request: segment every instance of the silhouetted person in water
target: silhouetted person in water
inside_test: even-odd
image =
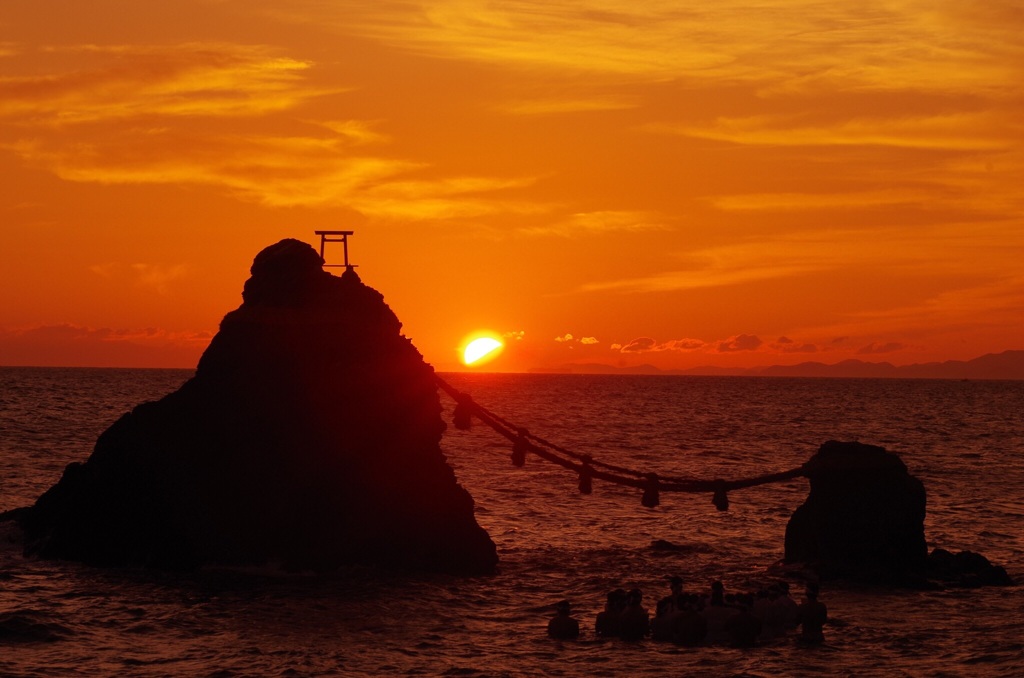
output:
[[[799,606],[799,618],[801,629],[800,640],[805,643],[812,644],[821,644],[824,640],[823,627],[827,620],[827,607],[817,599],[819,591],[818,586],[812,583],[807,585],[805,596],[805,602]]]
[[[642,605],[642,592],[638,589],[632,589],[627,596],[627,606],[620,616],[620,637],[625,640],[639,640],[645,637],[649,630],[649,613]]]
[[[762,622],[752,614],[753,597],[749,594],[742,594],[736,597],[739,609],[726,621],[725,628],[730,637],[733,647],[748,648],[753,647],[757,644],[757,639],[762,629]]]
[[[619,636],[620,626],[620,618],[626,606],[626,592],[621,588],[609,592],[604,610],[597,615],[595,627],[595,631],[599,636],[608,637],[615,637]]]
[[[675,620],[684,603],[682,591],[682,578],[677,576],[669,577],[670,594],[659,601],[656,607],[655,616],[650,625],[652,639],[668,641],[673,639]]]
[[[709,604],[705,608],[703,613],[707,626],[707,640],[711,643],[725,642],[730,638],[725,628],[727,620],[734,614],[734,608],[726,607],[725,600],[724,585],[719,581],[714,581],[711,587],[711,596]]]
[[[669,578],[670,594],[664,598],[659,602],[659,606],[663,603],[670,605],[674,610],[681,601],[679,599],[682,593],[682,586],[683,582],[681,577],[677,576],[673,576]]]
[[[556,604],[556,615],[550,619],[547,628],[547,632],[550,637],[556,639],[576,639],[579,635],[579,624],[577,620],[571,617],[571,606],[568,600],[563,600]]]
[[[700,598],[695,594],[680,596],[680,603],[673,621],[673,640],[678,644],[686,646],[696,646],[703,642],[707,634],[707,622],[700,610]]]
[[[675,602],[671,597],[665,597],[659,601],[656,607],[655,616],[650,622],[650,630],[652,639],[658,641],[668,641],[672,640],[674,619],[677,613]]]
[[[799,622],[799,605],[789,596],[789,582],[781,581],[777,583],[778,596],[773,603],[778,607],[780,617],[783,623],[786,628],[795,628]]]

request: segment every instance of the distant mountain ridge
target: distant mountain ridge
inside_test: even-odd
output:
[[[897,366],[887,362],[874,363],[851,359],[832,364],[811,361],[792,365],[777,365],[749,368],[726,368],[710,366],[696,367],[683,370],[662,370],[651,365],[622,368],[597,363],[569,364],[546,372],[589,374],[651,374],[674,375],[723,376],[814,377],[841,378],[894,378],[939,379],[1016,380],[1024,380],[1024,350],[1008,350],[1000,353],[989,354],[967,361],[954,360]]]

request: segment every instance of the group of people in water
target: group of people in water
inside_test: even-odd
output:
[[[760,642],[780,637],[800,626],[799,641],[808,644],[823,643],[823,627],[827,620],[827,607],[818,600],[819,587],[812,582],[807,585],[804,602],[799,605],[790,595],[788,582],[781,581],[753,592],[735,594],[726,592],[721,580],[712,582],[710,590],[703,593],[685,593],[681,577],[674,576],[669,579],[670,594],[658,601],[653,618],[643,603],[643,593],[638,589],[616,589],[608,593],[604,610],[597,615],[594,632],[599,637],[637,641],[647,637],[657,641],[673,642],[682,645],[723,644],[743,648],[753,647]],[[571,603],[564,600],[556,604],[556,614],[548,623],[548,636],[559,639],[574,639],[580,635],[579,623],[572,615]]]

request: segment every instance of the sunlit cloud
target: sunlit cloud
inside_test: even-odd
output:
[[[747,211],[776,210],[795,211],[873,207],[915,204],[926,204],[932,196],[931,192],[920,189],[889,188],[869,191],[855,190],[839,193],[774,193],[729,195],[710,198],[709,202],[719,209],[738,212]]]
[[[646,353],[665,352],[714,354],[758,351],[768,353],[809,353],[818,351],[817,345],[809,343],[798,343],[783,336],[777,342],[767,343],[755,335],[747,334],[739,334],[727,338],[708,341],[691,338],[674,339],[660,342],[650,337],[641,337],[633,340],[624,345],[614,344],[610,347],[623,353]]]
[[[153,288],[162,294],[167,294],[170,283],[187,275],[189,271],[189,266],[185,264],[180,264],[168,266],[157,264],[133,264],[132,268],[142,285]]]
[[[623,353],[639,353],[654,350],[658,344],[653,338],[647,337],[639,337],[621,346],[619,350]]]
[[[620,232],[637,232],[668,229],[668,226],[656,215],[648,212],[628,211],[598,211],[594,212],[575,213],[556,223],[521,229],[524,233],[532,235],[552,235],[564,237],[573,237],[581,235]]]
[[[698,339],[688,338],[668,340],[662,344],[666,350],[675,351],[693,351],[702,349],[707,346],[706,342]]]
[[[886,117],[865,117],[835,120],[828,124],[808,126],[799,117],[762,115],[739,118],[718,118],[710,125],[684,124],[651,124],[646,127],[647,131],[710,139],[750,145],[792,146],[888,146],[906,148],[960,150],[996,150],[1008,148],[1024,135],[1024,125],[1012,110],[1000,111],[987,110],[919,116],[894,113]]]
[[[632,109],[640,106],[639,102],[634,99],[618,96],[607,96],[602,98],[595,97],[586,99],[579,98],[555,99],[540,99],[526,100],[518,99],[496,106],[497,111],[517,115],[544,115]]]
[[[596,337],[589,336],[577,337],[570,333],[566,333],[566,334],[555,337],[554,340],[556,343],[569,345],[578,344],[586,346],[592,346],[600,343]]]
[[[1004,218],[1024,218],[1024,203],[1019,188],[1024,182],[1024,131],[1015,142],[1016,146],[1012,150],[981,154],[964,154],[949,159],[937,166],[912,175],[913,179],[936,180],[946,192],[933,192],[933,200],[947,200],[959,205],[1000,215]],[[883,176],[883,180],[890,180],[889,176]],[[894,179],[899,172],[893,171]],[[1017,227],[1018,234],[1024,231]],[[904,172],[904,179],[908,178]]]
[[[465,219],[501,214],[529,214],[540,209],[529,203],[513,201],[498,201],[490,199],[463,197],[447,199],[437,199],[425,196],[415,200],[396,200],[377,196],[373,191],[364,196],[356,196],[342,203],[355,209],[364,214],[388,219],[413,221],[422,220]]]
[[[281,56],[268,47],[216,43],[166,46],[60,47],[88,58],[86,67],[61,73],[0,78],[0,119],[12,124],[0,138],[0,148],[16,153],[29,166],[45,169],[68,181],[107,184],[153,184],[214,187],[242,200],[273,206],[343,206],[370,216],[410,220],[476,217],[496,213],[533,213],[546,209],[522,200],[500,199],[494,192],[531,185],[533,178],[497,178],[482,176],[437,176],[428,162],[394,157],[380,149],[392,141],[377,121],[337,118],[323,120],[269,119],[322,95],[344,91],[345,87],[317,85],[307,77],[311,63]],[[299,133],[282,135],[285,126]]]
[[[499,179],[476,177],[456,177],[434,180],[390,182],[387,187],[388,192],[397,198],[410,198],[422,195],[425,187],[429,186],[430,192],[441,195],[453,195],[482,192],[523,187],[532,183],[533,179]]]
[[[95,328],[67,323],[19,328],[0,328],[0,353],[8,365],[57,365],[134,367],[159,366],[192,367],[214,334],[209,331],[172,331],[160,328]]]
[[[819,351],[819,347],[815,344],[811,343],[799,343],[786,336],[782,336],[769,345],[771,349],[780,353],[814,353]]]
[[[314,87],[302,78],[310,63],[274,54],[267,47],[223,44],[186,44],[161,47],[131,45],[62,47],[62,51],[77,51],[86,57],[100,56],[99,63],[63,73],[0,78],[0,117],[22,125],[71,125],[154,116],[250,117],[294,107],[307,99],[340,90]]]
[[[863,89],[937,91],[981,91],[1001,95],[1000,89],[1020,75],[1015,65],[1024,62],[1024,48],[1016,37],[1020,11],[1008,0],[982,4],[946,4],[940,6],[921,0],[822,3],[817,0],[769,0],[755,5],[738,0],[683,6],[672,0],[627,4],[614,0],[600,0],[586,4],[529,0],[495,3],[484,0],[405,1],[384,3],[358,2],[340,4],[321,20],[346,33],[354,33],[418,53],[450,59],[468,60],[526,70],[596,74],[645,79],[759,83],[764,93]],[[305,21],[316,4],[296,3],[289,9],[294,20]]]
[[[110,342],[139,341],[148,341],[194,345],[207,343],[214,335],[209,331],[171,331],[160,328],[93,328],[66,323],[55,325],[46,325],[27,328],[5,328],[1,330],[6,337],[33,337],[42,340],[52,339],[65,340],[80,340]]]
[[[968,232],[956,226],[943,226],[910,232],[902,228],[878,228],[867,230],[837,230],[781,235],[765,240],[753,240],[692,251],[678,256],[688,267],[637,278],[587,283],[577,291],[663,292],[710,288],[753,283],[761,281],[807,275],[816,272],[849,269],[870,266],[934,276],[974,271],[972,261],[963,257],[964,250],[1001,237],[1005,243],[1018,241],[1015,224],[979,224]],[[996,276],[999,272],[1016,270],[1013,260],[1017,249],[1011,248],[1007,251],[991,254],[989,275]]]
[[[748,243],[704,249],[685,256],[690,265],[689,269],[665,272],[638,278],[588,283],[581,286],[578,291],[585,292],[618,291],[625,292],[664,292],[727,286],[798,275],[826,269],[835,264],[814,255],[829,248],[820,245],[804,247],[797,245],[790,248],[775,244],[774,251],[766,248],[765,243]]]
[[[961,285],[935,293],[916,303],[868,309],[844,314],[843,319],[828,325],[797,328],[803,336],[840,336],[836,343],[848,344],[853,341],[867,340],[884,344],[892,341],[887,337],[925,337],[950,331],[965,332],[981,332],[1005,326],[1019,326],[1024,312],[1024,276],[1014,271],[979,283]]]
[[[904,344],[897,342],[886,342],[884,343],[871,343],[860,348],[855,352],[859,355],[869,355],[891,353],[900,351],[906,348]]]
[[[707,342],[697,339],[688,338],[676,339],[660,342],[650,337],[641,337],[631,341],[624,345],[618,344],[612,344],[610,348],[625,353],[661,352],[665,351],[674,352],[690,352],[704,349],[708,346]]]
[[[744,334],[740,334],[718,342],[716,351],[724,353],[726,352],[749,351],[753,351],[762,346],[763,342],[759,337],[752,335]]]
[[[616,2],[591,3],[587,8],[526,0],[497,4],[482,1],[449,0],[440,2],[404,2],[401,12],[391,3],[353,3],[338,9],[334,24],[340,30],[356,33],[417,52],[448,58],[468,59],[523,68],[617,73],[624,74],[649,73],[663,76],[684,66],[707,68],[727,60],[729,55],[703,44],[681,49],[678,44],[667,54],[660,48],[682,40],[686,27],[694,25],[695,14],[690,16],[665,2],[627,8]],[[294,16],[301,21],[303,9],[296,9]],[[672,59],[683,59],[685,64],[673,63]]]
[[[360,188],[420,167],[414,163],[370,157],[348,156],[338,150],[331,140],[304,138],[244,137],[230,136],[193,138],[191,143],[183,145],[188,139],[179,134],[159,132],[154,134],[127,132],[119,141],[100,143],[81,142],[68,148],[57,143],[21,142],[7,146],[30,164],[46,168],[68,181],[108,184],[159,184],[210,185],[224,188],[241,198],[276,206],[311,204],[344,203]],[[167,152],[153,153],[157,147]]]
[[[355,144],[367,144],[382,143],[391,141],[390,137],[375,130],[376,124],[369,121],[357,120],[333,120],[329,121],[312,122],[330,130]]]
[[[532,179],[498,179],[482,177],[460,177],[413,180],[406,178],[411,172],[424,169],[424,165],[404,160],[350,154],[345,139],[316,137],[290,137],[225,135],[189,137],[169,130],[127,130],[117,141],[81,142],[68,146],[51,141],[24,141],[5,145],[32,165],[43,167],[70,181],[109,184],[156,184],[205,185],[225,189],[240,199],[275,206],[313,205],[350,207],[368,215],[396,218],[419,219],[477,216],[498,212],[527,213],[543,209],[529,203],[480,197],[484,194],[527,185]]]
[[[167,295],[173,282],[190,275],[190,266],[186,264],[153,264],[143,263],[125,264],[112,262],[90,265],[89,270],[93,273],[103,278],[121,281],[128,281],[141,287],[148,287],[162,295]]]

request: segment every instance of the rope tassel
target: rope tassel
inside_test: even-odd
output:
[[[471,427],[472,411],[472,399],[467,394],[460,394],[453,412],[453,423],[456,429],[461,430],[469,430]]]
[[[644,507],[651,508],[655,508],[660,504],[659,487],[659,481],[657,473],[649,473],[646,477],[646,482],[644,487],[644,491],[641,502]]]
[[[720,480],[716,480],[716,485],[713,497],[712,502],[718,511],[727,511],[729,507],[729,502],[726,490],[725,481],[718,479]]]
[[[528,433],[526,429],[521,428],[517,430],[517,437],[514,442],[511,456],[512,464],[517,467],[521,467],[525,465],[525,457],[529,444],[526,438]]]
[[[591,459],[590,455],[584,455],[579,473],[579,483],[578,487],[581,494],[588,495],[592,493],[592,480],[593,470],[590,464]]]

